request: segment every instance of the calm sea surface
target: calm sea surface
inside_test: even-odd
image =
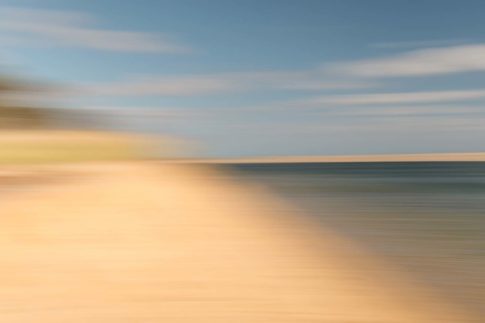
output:
[[[485,163],[471,162],[414,162],[394,163],[306,163],[272,164],[245,164],[233,165],[229,168],[239,176],[262,183],[277,194],[287,199],[317,218],[324,224],[358,241],[369,249],[391,261],[419,281],[430,286],[485,316]]]

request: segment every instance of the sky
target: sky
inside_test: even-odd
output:
[[[109,0],[0,0],[0,68],[7,72],[60,86],[59,92],[41,99],[47,104],[79,109],[101,109],[123,117],[123,127],[138,130],[151,131],[183,139],[200,155],[226,157],[284,155],[330,155],[485,151],[485,1],[415,0],[232,0],[147,0],[131,1]]]

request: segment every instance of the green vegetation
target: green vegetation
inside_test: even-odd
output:
[[[159,140],[140,136],[90,130],[86,130],[100,127],[96,124],[96,117],[84,111],[69,109],[60,109],[23,106],[17,106],[7,99],[11,93],[28,93],[53,90],[52,88],[12,78],[8,78],[0,76],[0,165],[60,163],[72,162],[128,160],[145,158],[159,149]]]
[[[104,161],[131,160],[146,157],[150,151],[150,146],[155,144],[152,140],[139,137],[106,133],[80,132],[56,131],[9,131],[7,132],[0,132],[0,164],[35,164],[93,161]]]

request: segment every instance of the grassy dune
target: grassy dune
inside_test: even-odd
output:
[[[62,131],[2,131],[0,134],[0,164],[36,164],[74,162],[91,161],[103,161],[130,160],[142,158],[146,158],[152,150],[156,148],[161,142],[154,139],[141,136],[114,133],[102,132]]]

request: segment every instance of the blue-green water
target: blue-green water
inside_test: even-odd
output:
[[[291,201],[309,214],[316,217],[323,223],[358,241],[372,251],[391,261],[416,279],[485,316],[485,163],[471,162],[409,162],[405,163],[306,163],[272,164],[240,164],[229,167],[239,176],[260,182],[277,194]]]

